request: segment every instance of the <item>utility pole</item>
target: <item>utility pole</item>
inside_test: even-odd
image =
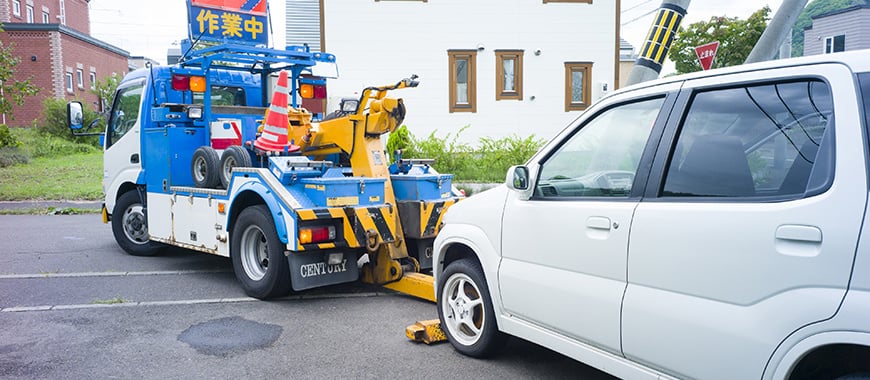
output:
[[[657,79],[661,71],[663,62],[666,58],[672,42],[676,35],[682,20],[686,14],[691,0],[663,0],[661,5],[655,17],[642,48],[629,76],[626,85],[630,85]]]
[[[783,41],[791,32],[796,20],[806,5],[809,0],[784,0],[776,14],[766,28],[744,63],[750,63],[766,61],[774,58],[779,50]]]

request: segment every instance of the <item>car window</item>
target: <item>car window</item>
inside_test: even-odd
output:
[[[824,142],[833,121],[833,106],[830,89],[823,81],[808,80],[706,91],[695,94],[680,128],[678,138],[669,163],[662,193],[665,196],[739,197],[797,195],[806,193],[813,168],[828,165],[817,165],[817,159],[825,146]]]
[[[108,134],[107,147],[116,142],[132,129],[138,119],[139,111],[144,81],[119,89],[116,94],[113,104],[109,123],[110,133]]]
[[[211,86],[211,106],[245,106],[246,104],[245,92],[243,88],[230,86]],[[198,92],[193,92],[193,104],[204,104],[204,93]]]
[[[577,197],[584,196],[627,197],[632,187],[639,162],[664,98],[657,98],[615,106],[592,118],[543,163],[535,190],[535,197],[542,198]]]

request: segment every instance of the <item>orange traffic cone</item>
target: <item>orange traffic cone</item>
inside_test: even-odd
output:
[[[301,147],[291,144],[288,140],[288,75],[286,71],[282,70],[279,76],[262,133],[253,144],[255,148],[265,151],[272,152],[284,152],[286,153],[298,151]]]

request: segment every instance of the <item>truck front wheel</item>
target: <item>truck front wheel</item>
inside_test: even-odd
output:
[[[159,243],[149,240],[149,236],[146,216],[144,207],[137,191],[128,191],[120,196],[116,202],[112,215],[112,229],[115,239],[121,248],[131,255],[138,256],[152,256],[158,253],[163,246]]]
[[[290,285],[289,265],[283,249],[284,246],[278,237],[276,228],[270,210],[264,205],[256,205],[242,210],[233,228],[231,247],[231,255],[235,275],[248,295],[255,298],[263,299],[283,296],[289,293]]]

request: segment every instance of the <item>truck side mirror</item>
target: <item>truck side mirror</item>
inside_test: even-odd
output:
[[[68,102],[67,108],[68,126],[71,130],[75,131],[83,129],[83,108],[81,102],[76,101]]]
[[[528,190],[529,186],[529,169],[525,166],[513,166],[508,169],[506,180],[506,184],[508,188],[521,191]]]

